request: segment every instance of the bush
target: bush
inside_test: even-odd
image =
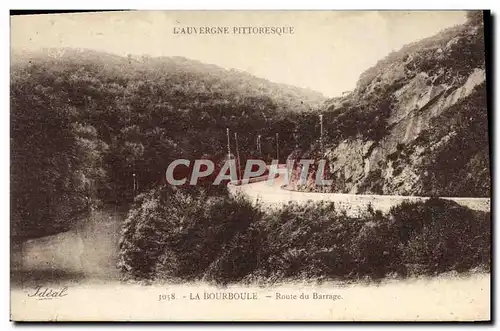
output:
[[[231,198],[220,196],[208,196],[204,191],[189,194],[180,189],[166,187],[162,189],[155,189],[141,196],[137,199],[135,208],[131,209],[124,224],[120,244],[120,257],[118,266],[129,277],[136,279],[156,279],[160,276],[171,278],[194,279],[202,277],[207,269],[220,257],[237,235],[245,232],[247,228],[258,217],[261,212],[248,201],[241,197]]]
[[[416,204],[405,204],[392,209],[390,215],[395,225],[399,229],[401,241],[405,243],[402,253],[402,258],[406,263],[407,272],[414,274],[435,274],[452,270],[464,271],[477,266],[485,267],[489,266],[490,246],[490,232],[489,215],[473,211],[454,202],[435,198],[431,198],[424,203]]]
[[[370,208],[364,218],[368,220],[363,225],[352,244],[353,253],[356,259],[356,263],[358,267],[356,276],[369,276],[373,278],[383,278],[387,273],[394,272],[399,272],[401,243],[397,232],[395,232],[388,219],[382,215],[381,211],[375,211]]]
[[[305,204],[292,203],[264,214],[243,197],[208,197],[203,191],[193,196],[179,190],[169,192],[165,190],[148,192],[129,214],[125,224],[121,243],[120,268],[129,277],[136,279],[152,279],[205,280],[223,284],[244,281],[266,281],[308,279],[341,279],[345,280],[363,278],[380,279],[390,274],[404,276],[425,274],[432,275],[453,270],[461,272],[479,267],[488,271],[490,263],[490,232],[489,213],[478,213],[450,201],[433,198],[423,202],[405,202],[391,209],[387,216],[370,208],[358,217],[351,217],[337,210],[333,202],[309,202]]]
[[[347,274],[355,267],[353,258],[349,251],[349,246],[354,234],[358,231],[362,224],[357,220],[336,211],[333,203],[321,202],[310,202],[304,205],[291,203],[283,208],[269,214],[259,223],[265,238],[265,245],[261,247],[261,257],[262,261],[257,272],[259,276],[275,278],[322,278],[335,275],[341,276]]]

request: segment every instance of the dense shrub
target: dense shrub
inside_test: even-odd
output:
[[[404,245],[401,253],[401,257],[405,264],[405,270],[412,274],[434,274],[451,270],[464,271],[473,266],[489,267],[490,251],[490,223],[489,214],[473,211],[454,202],[433,198],[420,205],[406,203],[392,209],[389,216],[399,233],[399,237]]]
[[[244,281],[255,282],[298,279],[353,279],[368,277],[374,279],[382,278],[390,274],[404,276],[425,274],[430,275],[453,270],[461,272],[479,267],[487,271],[490,263],[490,226],[489,213],[475,212],[454,202],[434,198],[424,202],[404,202],[385,215],[370,208],[358,217],[351,217],[337,210],[332,202],[292,203],[265,213],[242,197],[208,197],[202,192],[194,197],[178,190],[169,192],[164,190],[147,193],[129,215],[125,224],[121,244],[120,267],[125,275],[137,279],[174,279],[189,280],[200,279],[222,283]]]
[[[283,208],[269,214],[259,224],[266,238],[265,243],[261,248],[261,257],[262,261],[256,273],[260,277],[283,278],[308,277],[322,277],[342,273],[352,266],[354,262],[347,246],[353,234],[357,232],[361,224],[343,215],[338,216],[333,203],[316,203],[310,202],[304,205],[291,203]]]
[[[227,245],[234,245],[235,236],[245,233],[250,224],[260,217],[260,211],[248,201],[242,198],[231,199],[224,196],[208,196],[204,190],[195,194],[186,192],[177,188],[171,189],[166,187],[162,189],[156,189],[138,197],[136,207],[131,209],[123,227],[122,238],[120,242],[120,256],[119,267],[134,279],[152,279],[160,277],[191,279],[202,277],[206,269],[210,267],[225,250]]]

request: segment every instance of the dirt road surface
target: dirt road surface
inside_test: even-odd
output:
[[[292,201],[302,203],[309,201],[333,201],[340,210],[345,210],[348,215],[356,216],[363,211],[371,204],[375,210],[380,210],[383,212],[389,212],[390,208],[399,204],[403,201],[421,201],[429,199],[425,197],[384,195],[366,195],[352,194],[300,192],[288,190],[281,188],[286,182],[284,173],[285,169],[280,169],[280,173],[278,177],[273,180],[267,180],[263,177],[261,181],[240,185],[235,185],[229,184],[228,188],[231,193],[242,192],[253,200],[268,206],[272,205],[276,206],[288,203]],[[490,212],[490,198],[472,198],[450,197],[443,197],[443,199],[449,199],[474,210]]]

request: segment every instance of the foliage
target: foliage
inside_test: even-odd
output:
[[[415,145],[433,145],[436,147],[429,150],[425,156],[421,171],[424,175],[422,179],[423,186],[422,190],[427,194],[443,196],[490,196],[491,180],[489,158],[488,113],[486,106],[486,88],[484,83],[474,89],[472,94],[455,105],[447,112],[433,120],[432,127],[437,129],[429,130],[425,135],[426,139],[420,139],[406,149],[411,150]],[[446,125],[446,131],[442,129]]]
[[[491,223],[490,213],[474,212],[467,208],[450,201],[433,198],[422,204],[416,204],[405,203],[391,210],[389,218],[395,228],[399,229],[399,235],[403,244],[401,251],[401,258],[405,265],[403,270],[411,274],[435,274],[451,270],[464,271],[476,266],[490,268],[490,247]]]
[[[106,146],[95,139],[95,129],[88,125],[79,125],[74,122],[75,112],[74,108],[64,104],[52,94],[52,88],[41,86],[26,77],[12,81],[11,110],[11,210],[13,215],[12,232],[13,237],[34,237],[48,235],[68,228],[78,213],[87,210],[93,193],[90,187],[90,182],[100,182],[102,175],[97,168],[92,168],[91,163],[99,161]]]
[[[399,194],[430,196],[490,196],[490,178],[487,99],[485,82],[470,90],[479,80],[485,68],[484,30],[481,11],[469,11],[465,23],[442,31],[436,35],[407,45],[392,53],[361,75],[356,89],[349,95],[327,101],[323,110],[324,124],[324,150],[320,158],[324,158],[325,150],[332,158],[343,152],[341,162],[335,163],[332,173],[341,174],[345,171],[358,174],[347,183],[336,176],[331,187],[321,189],[326,191],[347,192],[355,188],[358,193]],[[372,143],[372,147],[363,153],[363,164],[369,166],[369,171],[363,174],[361,167],[357,165],[359,157],[337,147],[345,141],[356,145]],[[298,186],[298,190],[315,191],[314,185]]]
[[[147,193],[138,197],[136,202],[137,206],[131,210],[124,224],[120,246],[120,258],[119,267],[134,279],[150,279],[158,276],[187,279],[201,278],[205,270],[213,268],[212,264],[222,263],[216,260],[225,252],[230,251],[237,241],[246,239],[240,236],[248,231],[248,227],[260,217],[260,211],[248,201],[240,197],[231,199],[226,196],[209,196],[202,190],[196,194],[183,192],[183,189],[166,187],[162,189],[154,189]]]
[[[488,270],[490,263],[490,224],[489,213],[474,212],[451,201],[436,199],[413,203],[407,202],[392,208],[386,216],[370,207],[358,217],[351,217],[335,209],[334,203],[328,202],[307,203],[303,205],[292,203],[264,214],[243,198],[208,198],[202,194],[195,197],[178,192],[153,191],[131,211],[124,226],[121,247],[120,267],[126,277],[137,279],[160,280],[172,279],[189,280],[202,279],[224,284],[241,281],[268,281],[299,279],[353,279],[368,277],[376,279],[392,274],[403,276],[426,274],[430,275],[454,270],[465,271],[479,267]]]
[[[270,161],[276,154],[275,132],[279,132],[281,156],[282,160],[294,147],[294,129],[310,109],[316,107],[324,100],[321,94],[307,90],[274,83],[238,71],[225,69],[182,58],[126,58],[98,52],[64,49],[12,55],[11,94],[12,211],[15,232],[28,237],[54,231],[53,225],[68,218],[71,214],[98,202],[122,204],[131,202],[136,195],[164,183],[165,170],[173,159],[183,158],[191,160],[208,156],[219,165],[227,153],[226,127],[239,134],[239,149],[243,168],[248,157],[256,157]],[[256,136],[262,134],[262,153],[256,153]],[[231,150],[235,150],[234,140],[231,136]]]

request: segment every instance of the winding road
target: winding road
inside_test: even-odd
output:
[[[243,193],[252,199],[266,206],[276,206],[292,202],[305,203],[309,201],[330,201],[335,202],[339,210],[344,210],[348,215],[355,216],[367,209],[370,203],[375,210],[379,210],[385,213],[389,211],[391,207],[395,206],[405,201],[415,202],[430,199],[427,197],[392,195],[373,195],[330,193],[301,192],[288,190],[282,188],[286,183],[285,172],[287,170],[280,165],[279,171],[279,176],[273,180],[268,180],[267,176],[252,178],[249,183],[232,182],[228,184],[228,189],[231,194],[235,194],[239,192]],[[473,210],[486,212],[490,212],[490,198],[450,197],[443,197],[443,199],[454,201]]]
[[[21,281],[37,281],[41,279],[47,280],[47,270],[50,274],[56,270],[61,272],[57,275],[53,275],[56,281],[61,277],[78,282],[83,279],[94,279],[107,280],[119,278],[116,266],[121,225],[126,215],[115,210],[100,210],[93,213],[72,230],[54,235],[26,241],[19,250],[12,252],[12,271],[17,274],[17,279]],[[280,167],[278,176],[272,180],[268,180],[268,176],[263,176],[251,179],[249,183],[234,182],[227,184],[230,194],[242,193],[264,206],[269,207],[276,207],[291,202],[306,203],[310,201],[333,201],[339,210],[345,210],[348,215],[356,216],[366,210],[370,204],[377,210],[388,212],[392,206],[399,205],[403,200],[420,201],[428,199],[424,197],[404,196],[369,195],[300,192],[283,189],[286,169]],[[443,198],[451,200],[475,210],[490,211],[490,198]]]
[[[242,305],[229,302],[220,309],[213,309],[214,302],[208,301],[192,302],[179,300],[198,292],[216,292],[222,289],[205,283],[140,285],[120,282],[116,264],[119,247],[119,231],[125,215],[116,211],[95,211],[82,225],[68,232],[27,241],[18,255],[18,268],[11,269],[11,318],[18,320],[98,321],[103,319],[152,321],[177,319],[184,320],[199,320],[231,318],[244,320],[250,317],[263,320],[280,318],[297,320],[313,318],[335,320],[361,320],[429,320],[437,316],[451,320],[480,320],[489,318],[490,298],[490,274],[446,275],[426,279],[388,280],[381,284],[357,283],[345,286],[335,282],[328,282],[321,285],[313,283],[296,288],[287,284],[263,288],[249,287],[259,292],[260,300]],[[404,200],[421,200],[427,198],[417,197],[308,193],[284,190],[284,172],[280,169],[280,174],[272,183],[265,177],[254,178],[247,184],[231,183],[227,186],[231,194],[241,192],[256,200],[275,206],[292,201],[302,202],[325,200],[334,202],[351,214],[357,214],[371,203],[374,208],[385,211]],[[300,294],[305,291],[341,295],[342,301],[316,301],[313,310],[305,309],[303,300],[294,300],[280,303],[282,315],[276,315],[276,300],[268,299],[278,292]],[[39,300],[29,297],[38,286],[46,286],[57,289],[67,287],[67,296],[54,300]],[[477,210],[489,211],[489,199],[477,198],[447,198]],[[157,301],[160,294],[175,293],[179,302]],[[404,309],[382,309],[388,307],[404,307]],[[241,285],[236,285],[232,288],[241,290]],[[252,316],[242,313],[253,312]]]

